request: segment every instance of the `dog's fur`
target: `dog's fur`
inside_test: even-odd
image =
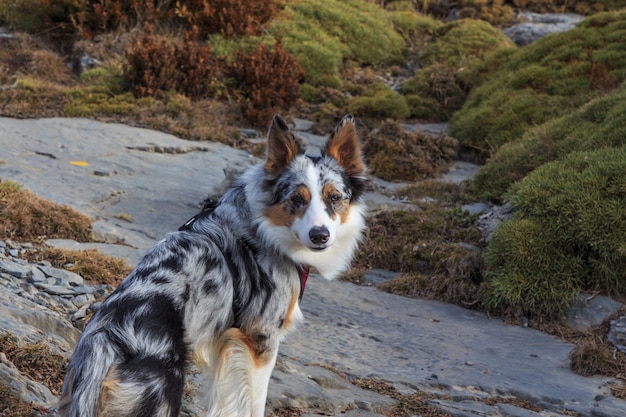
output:
[[[169,234],[149,251],[136,268],[101,306],[87,326],[70,361],[59,406],[60,415],[66,417],[173,417],[178,415],[183,394],[185,365],[190,358],[207,372],[212,383],[208,397],[209,417],[263,417],[268,385],[281,338],[303,318],[298,304],[302,289],[300,271],[312,266],[328,279],[332,279],[348,266],[363,231],[365,207],[362,201],[366,180],[354,119],[347,115],[337,127],[318,156],[305,155],[302,141],[294,137],[281,117],[275,116],[268,134],[266,162],[246,171],[228,190],[216,206],[202,212],[177,232]]]

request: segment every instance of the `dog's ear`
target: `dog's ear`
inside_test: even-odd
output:
[[[335,129],[324,148],[323,153],[337,160],[349,175],[355,175],[362,174],[365,170],[365,166],[361,154],[360,145],[357,133],[355,120],[352,115],[346,115]]]
[[[264,168],[266,172],[273,174],[280,174],[296,156],[304,153],[304,144],[291,133],[285,121],[279,115],[275,115],[268,133],[267,148],[267,156]]]

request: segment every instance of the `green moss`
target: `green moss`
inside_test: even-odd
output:
[[[410,114],[408,106],[404,97],[396,93],[384,84],[375,84],[365,91],[363,95],[352,99],[348,104],[348,112],[349,112],[359,117],[381,119],[389,118],[397,120],[402,120],[407,118]]]
[[[479,84],[485,75],[485,60],[489,55],[504,49],[515,49],[513,43],[497,29],[485,22],[475,20],[465,19],[446,24],[435,30],[433,38],[422,50],[420,56],[421,69],[403,85],[402,92],[406,95],[417,95],[428,100],[427,105],[435,105],[433,111],[437,117],[428,119],[441,121],[449,119],[453,112],[461,108],[472,88]],[[413,100],[413,114],[418,117],[422,117],[424,105]]]
[[[452,117],[450,134],[458,138],[462,145],[479,150],[485,155],[493,154],[506,143],[519,139],[526,130],[573,111],[585,103],[614,90],[626,77],[626,51],[623,47],[623,40],[626,36],[626,12],[616,13],[603,13],[590,17],[573,30],[544,37],[513,54],[508,56],[481,86],[473,90],[461,110]]]
[[[59,0],[55,1],[43,0],[0,0],[0,22],[7,25],[13,30],[31,33],[56,32],[73,32],[73,27],[69,15],[77,11],[78,3],[71,0]]]
[[[626,87],[625,83],[616,93],[594,100],[579,110],[550,121],[527,132],[518,140],[503,145],[478,172],[474,180],[476,186],[481,192],[482,198],[500,200],[512,184],[522,179],[532,171],[545,163],[562,158],[572,152],[599,149],[607,147],[618,147],[626,143]]]
[[[431,37],[438,28],[442,26],[442,23],[428,16],[422,15],[411,10],[400,10],[390,12],[389,15],[395,29],[411,46],[418,46],[423,44],[427,39]]]
[[[300,63],[306,71],[306,81],[313,85],[324,85],[334,87],[339,85],[339,69],[344,60],[353,60],[362,65],[382,65],[402,62],[405,49],[404,39],[395,31],[388,12],[376,5],[358,0],[300,0],[288,3],[284,10],[271,24],[269,30],[275,36],[282,35],[285,48],[300,59]]]
[[[525,312],[541,315],[558,315],[579,291],[592,289],[615,294],[624,294],[626,290],[626,220],[624,209],[626,205],[626,149],[609,148],[592,152],[574,152],[563,159],[549,163],[537,169],[511,189],[512,204],[518,211],[514,219],[499,225],[485,253],[489,286],[484,299],[493,307],[520,309]]]

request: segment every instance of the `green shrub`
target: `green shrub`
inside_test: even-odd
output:
[[[500,225],[495,232],[485,254],[487,270],[488,289],[485,294],[486,304],[499,308],[510,308],[537,315],[556,315],[562,312],[580,290],[595,290],[622,295],[626,290],[626,211],[626,147],[588,152],[574,152],[563,159],[546,164],[534,171],[511,189],[512,203],[517,212],[513,219]]]
[[[71,0],[0,0],[0,23],[8,26],[15,31],[22,31],[30,33],[71,33],[74,29],[71,20],[69,16],[77,11],[77,5],[75,1]]]
[[[497,29],[482,21],[465,19],[449,23],[438,28],[434,32],[433,38],[421,51],[420,59],[421,69],[403,85],[402,92],[406,95],[417,95],[430,100],[435,106],[436,120],[442,121],[449,119],[453,112],[461,108],[472,88],[478,85],[485,75],[484,64],[486,58],[491,54],[504,49],[516,49],[512,42]],[[416,110],[414,115],[419,116],[422,111]]]
[[[470,94],[462,109],[455,113],[451,120],[450,134],[459,139],[462,145],[478,150],[486,156],[495,153],[503,144],[519,139],[526,130],[577,109],[586,102],[615,90],[626,77],[626,50],[623,46],[623,40],[626,36],[626,12],[616,13],[600,13],[585,20],[576,29],[544,37],[509,56],[484,83]]]
[[[299,57],[306,74],[306,81],[315,86],[323,85],[334,86],[340,85],[338,76],[340,66],[344,60],[352,60],[362,65],[377,65],[400,63],[404,60],[405,44],[403,38],[395,31],[388,12],[376,5],[359,0],[302,0],[297,2],[289,2],[284,9],[270,24],[270,32],[277,36],[282,35],[285,48],[294,55]]]
[[[398,94],[385,84],[376,84],[369,87],[361,96],[351,99],[348,105],[348,112],[353,114],[359,117],[381,119],[389,118],[397,120],[402,120],[407,118],[410,114],[408,106],[404,97]]]
[[[389,15],[395,29],[395,31],[402,35],[406,42],[413,46],[420,46],[426,42],[442,24],[442,23],[428,16],[422,15],[413,11],[407,10],[401,10],[397,11],[391,11]]]
[[[503,145],[478,172],[474,180],[477,189],[481,191],[482,198],[487,199],[500,200],[512,184],[522,179],[533,170],[547,162],[561,158],[574,151],[594,150],[606,147],[618,147],[626,143],[626,83],[616,93],[594,100],[580,109],[569,114],[550,121],[527,132],[518,140]]]

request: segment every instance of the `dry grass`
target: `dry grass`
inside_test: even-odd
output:
[[[482,280],[483,263],[481,249],[483,245],[481,233],[473,223],[473,219],[465,213],[435,202],[423,203],[416,210],[398,210],[378,213],[369,219],[366,237],[357,254],[354,271],[345,278],[360,284],[364,272],[370,269],[381,269],[403,273],[401,277],[384,283],[379,287],[385,291],[408,296],[439,300],[467,306],[477,303],[478,293]]]
[[[450,414],[442,412],[428,402],[436,397],[435,396],[419,391],[409,395],[404,395],[398,392],[397,389],[385,381],[379,379],[365,378],[354,378],[349,381],[362,389],[376,392],[382,395],[396,399],[399,403],[387,410],[382,410],[382,413],[390,417],[405,417],[419,415],[434,417],[450,417]]]
[[[622,308],[620,312],[616,313],[602,324],[586,332],[573,332],[570,335],[570,341],[575,344],[574,350],[570,353],[571,367],[572,371],[583,376],[601,375],[615,378],[618,382],[611,385],[611,389],[614,396],[621,399],[626,400],[626,354],[619,351],[608,341],[607,337],[610,319],[614,319],[626,313],[626,308]]]
[[[53,394],[58,395],[61,393],[63,381],[68,361],[62,356],[52,353],[46,345],[42,343],[19,345],[14,339],[11,334],[0,335],[0,351],[4,353],[6,357],[15,367],[20,373],[35,381],[39,382],[48,387]]]
[[[47,260],[56,268],[63,268],[80,275],[91,284],[109,284],[115,286],[119,285],[122,281],[133,269],[123,260],[109,256],[101,254],[97,249],[78,251],[45,247],[40,247],[35,250],[27,251],[24,256],[30,262],[36,262]]]
[[[9,239],[24,242],[36,242],[52,238],[67,238],[82,242],[90,241],[92,231],[91,220],[86,216],[75,211],[67,206],[61,206],[44,199],[23,188],[15,182],[0,179],[0,217],[2,221],[0,225],[0,239]]]

